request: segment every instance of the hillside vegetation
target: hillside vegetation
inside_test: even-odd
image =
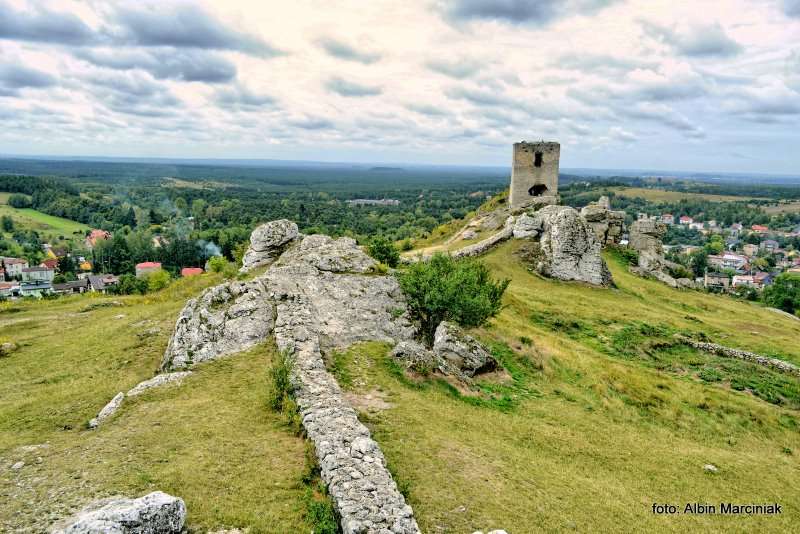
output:
[[[71,220],[53,216],[29,208],[23,209],[12,208],[7,203],[10,193],[0,192],[0,216],[9,215],[14,221],[15,227],[21,230],[32,230],[37,232],[41,237],[54,243],[63,238],[68,241],[74,239],[81,240],[89,230],[88,226]]]
[[[467,532],[503,528],[511,533],[570,530],[607,532],[699,530],[753,532],[792,531],[797,523],[800,440],[800,387],[797,380],[753,365],[696,352],[674,342],[673,334],[682,333],[800,363],[797,345],[800,322],[757,305],[699,292],[681,291],[631,275],[620,257],[606,255],[617,287],[610,290],[546,279],[530,273],[517,254],[522,242],[513,240],[482,257],[496,279],[511,279],[500,314],[485,327],[473,331],[492,351],[504,369],[479,378],[474,389],[431,375],[408,374],[388,356],[389,345],[367,342],[329,356],[329,366],[381,446],[401,490],[405,493],[423,532]],[[275,351],[268,345],[198,367],[183,385],[154,391],[131,402],[96,431],[85,430],[85,424],[117,391],[124,391],[154,374],[184,300],[220,280],[214,274],[181,281],[149,297],[101,298],[78,297],[38,303],[0,304],[0,342],[15,341],[21,348],[0,361],[0,492],[8,503],[0,507],[0,531],[43,525],[96,497],[122,493],[136,495],[159,489],[185,498],[189,512],[189,527],[198,531],[228,527],[251,527],[251,533],[309,531],[303,511],[306,446],[268,406],[267,366]],[[684,504],[691,502],[781,503],[785,512],[778,516],[653,515],[652,503]],[[21,459],[27,464],[18,471],[7,467]],[[703,470],[707,463],[719,468],[716,473]]]

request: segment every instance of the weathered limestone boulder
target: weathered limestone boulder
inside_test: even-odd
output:
[[[607,196],[602,196],[597,202],[585,206],[581,211],[581,215],[587,222],[602,245],[609,245],[619,243],[624,229],[625,211],[614,211],[610,210],[610,202]]]
[[[449,366],[457,369],[467,376],[471,377],[478,373],[492,371],[497,367],[497,362],[481,344],[472,337],[466,334],[455,324],[444,321],[439,324],[435,332],[433,347],[435,355],[445,360]]]
[[[4,357],[9,355],[13,352],[17,350],[17,345],[13,343],[9,342],[4,343],[0,344],[0,357]]]
[[[326,235],[310,235],[303,238],[299,245],[293,249],[286,252],[276,263],[276,267],[297,264],[303,264],[308,265],[320,271],[339,273],[364,273],[371,272],[378,263],[359,247],[354,239],[347,237],[334,239]]]
[[[120,392],[111,399],[98,414],[98,415],[89,422],[89,427],[93,429],[98,427],[103,421],[113,416],[123,403],[125,396],[123,392]]]
[[[186,377],[192,374],[191,370],[190,371],[176,372],[160,374],[148,380],[142,382],[138,384],[133,388],[127,392],[127,396],[131,397],[139,395],[150,389],[160,387],[169,384],[178,384]]]
[[[246,272],[256,267],[267,265],[271,264],[285,250],[288,245],[299,237],[299,231],[297,226],[294,222],[284,219],[264,223],[251,232],[250,245],[243,258],[241,272]]]
[[[545,207],[533,214],[532,228],[539,228],[540,237],[538,246],[539,252],[534,260],[534,269],[543,275],[562,280],[581,281],[596,285],[606,286],[612,282],[611,274],[601,256],[601,244],[588,224],[575,209],[565,206],[550,205]]]
[[[647,269],[649,262],[658,261],[658,258],[663,258],[663,247],[662,240],[667,230],[667,226],[662,222],[652,219],[640,219],[631,224],[629,231],[629,246],[638,251],[640,258],[640,267]]]
[[[404,364],[407,369],[411,369],[418,372],[435,369],[439,367],[439,360],[435,354],[416,341],[401,341],[392,349],[391,356]]]
[[[213,359],[219,356],[244,350],[264,341],[271,334],[274,324],[274,308],[268,299],[268,292],[259,278],[248,282],[235,281],[222,284],[208,289],[198,298],[189,300],[178,318],[174,332],[162,361],[162,370],[181,369],[189,367],[193,364]]]
[[[67,521],[64,527],[54,530],[54,534],[176,534],[182,531],[186,517],[186,506],[182,499],[157,491],[137,499],[117,498],[107,499],[93,503]]]
[[[516,218],[513,228],[513,237],[517,239],[524,239],[535,238],[539,236],[540,226],[535,218],[526,213],[524,213]]]

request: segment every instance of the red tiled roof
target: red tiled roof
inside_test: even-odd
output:
[[[202,268],[190,267],[186,267],[181,270],[181,276],[185,277],[188,276],[199,275],[203,273],[204,272]]]
[[[6,258],[4,261],[5,265],[23,264],[29,263],[24,259],[15,258]]]
[[[759,225],[752,225],[751,228],[754,231],[767,231],[768,229],[768,227],[767,226]]]
[[[161,263],[159,262],[143,262],[136,265],[136,269],[161,268]]]
[[[41,265],[51,269],[55,269],[56,268],[58,264],[58,260],[56,259],[46,259],[41,262]]]

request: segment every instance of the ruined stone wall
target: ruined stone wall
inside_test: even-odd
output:
[[[524,141],[513,145],[513,159],[509,202],[512,210],[516,210],[535,203],[553,204],[557,202],[559,161],[560,155],[560,144],[556,142],[549,142],[529,143]]]

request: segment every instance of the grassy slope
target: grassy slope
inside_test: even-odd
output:
[[[37,231],[44,238],[54,243],[61,237],[68,241],[75,239],[80,240],[89,231],[89,226],[71,220],[53,216],[31,209],[17,209],[7,205],[9,193],[0,192],[0,215],[10,215],[18,228]]]
[[[484,258],[497,276],[512,277],[503,313],[479,334],[486,342],[506,342],[513,350],[505,359],[520,381],[502,390],[484,383],[483,390],[499,392],[508,398],[480,404],[456,396],[451,389],[433,380],[416,387],[399,377],[385,357],[386,346],[375,344],[356,347],[338,361],[359,392],[380,389],[394,408],[364,417],[375,433],[425,532],[468,532],[475,529],[505,528],[513,533],[568,530],[609,532],[698,530],[787,531],[798,525],[800,471],[796,457],[800,453],[799,412],[773,405],[746,392],[732,391],[722,382],[711,384],[698,379],[690,366],[657,370],[643,361],[601,351],[598,344],[578,331],[554,329],[549,317],[556,315],[596,326],[595,335],[606,338],[635,320],[709,333],[716,341],[753,350],[777,353],[800,363],[796,341],[800,324],[756,306],[706,294],[673,290],[656,282],[633,277],[620,263],[610,262],[619,289],[601,289],[543,279],[527,272],[512,254],[518,243],[507,243]],[[653,516],[650,505],[655,502],[683,505],[688,502],[782,502],[785,511],[781,517]],[[708,462],[721,468],[716,475],[702,470]],[[697,365],[715,358],[696,354]],[[534,341],[531,347],[520,341],[522,335]]]
[[[254,532],[287,532],[303,528],[302,507],[305,444],[285,430],[280,418],[266,408],[267,385],[266,368],[272,349],[265,347],[200,367],[182,386],[153,391],[124,405],[120,414],[96,431],[86,431],[85,424],[112,396],[154,375],[177,316],[186,299],[219,279],[213,275],[184,279],[164,292],[151,297],[93,298],[83,296],[38,303],[8,303],[0,305],[0,341],[13,340],[22,348],[0,361],[0,490],[0,531],[15,531],[26,525],[39,530],[49,525],[51,519],[64,514],[94,498],[114,494],[138,495],[158,489],[179,495],[187,502],[190,526],[203,530],[250,525]],[[103,307],[84,312],[87,305],[111,300],[122,302],[123,307]],[[21,459],[28,464],[17,473],[7,467]],[[47,444],[35,450],[26,450],[25,445]]]

